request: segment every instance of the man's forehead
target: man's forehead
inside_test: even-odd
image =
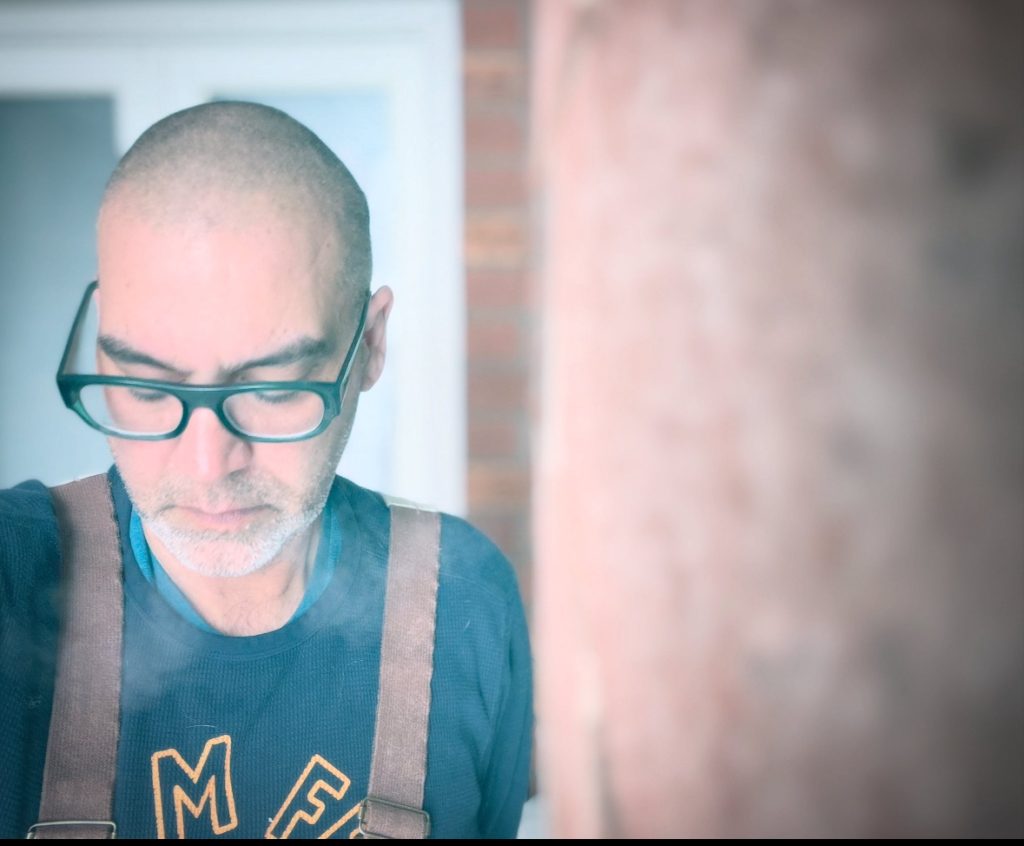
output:
[[[333,362],[345,342],[336,322],[316,316],[310,321],[287,316],[269,321],[254,308],[244,306],[222,319],[210,314],[182,313],[153,325],[148,311],[122,310],[119,319],[100,323],[98,346],[105,358],[121,366],[155,368],[164,372],[158,377],[185,381],[214,382],[229,381],[247,371],[259,368],[314,368]]]
[[[356,319],[360,303],[339,283],[340,259],[334,228],[281,214],[278,208],[249,209],[243,215],[227,218],[197,214],[176,220],[161,216],[155,220],[129,204],[108,208],[101,221],[99,245],[100,330],[184,370],[220,367],[271,352],[305,338],[335,342]]]
[[[222,198],[215,195],[178,210],[161,209],[158,213],[129,197],[105,204],[98,226],[98,251],[101,287],[111,289],[111,297],[121,288],[142,288],[156,295],[216,297],[235,294],[239,301],[278,295],[296,299],[309,294],[326,306],[328,297],[337,303],[344,250],[336,227],[292,204],[281,205],[274,196],[253,195]]]

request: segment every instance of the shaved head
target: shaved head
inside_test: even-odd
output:
[[[125,154],[108,182],[100,211],[100,228],[111,214],[122,212],[143,217],[152,222],[191,220],[196,223],[230,224],[245,218],[249,208],[271,209],[301,225],[318,228],[337,253],[326,278],[349,300],[368,290],[372,268],[368,208],[364,194],[344,164],[313,132],[281,111],[264,105],[239,102],[219,102],[200,105],[172,114],[150,127]]]
[[[196,408],[181,435],[156,441],[110,438],[115,461],[156,557],[182,578],[185,572],[212,579],[303,566],[308,550],[355,416],[360,393],[374,385],[383,368],[391,293],[385,286],[368,298],[371,267],[367,204],[363,193],[339,159],[309,130],[277,109],[249,103],[223,102],[197,106],[169,116],[148,129],[124,156],[107,185],[99,218],[97,250],[99,277],[97,366],[100,374],[203,385],[334,383],[340,410],[319,434],[304,440],[264,443],[239,436],[209,409]],[[267,409],[279,410],[298,395],[299,389],[263,395]],[[349,350],[353,351],[349,381],[340,382]]]

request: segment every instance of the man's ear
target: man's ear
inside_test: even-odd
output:
[[[383,286],[374,293],[368,305],[363,340],[367,353],[367,358],[360,387],[361,392],[369,390],[379,379],[384,367],[386,355],[386,335],[387,321],[395,298],[390,288]]]

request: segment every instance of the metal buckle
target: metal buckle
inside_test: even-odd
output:
[[[116,825],[114,821],[98,820],[68,820],[62,821],[38,822],[30,827],[26,835],[26,839],[37,839],[37,831],[41,829],[58,826],[99,826],[109,829],[109,836],[103,839],[116,839]]]
[[[357,835],[366,839],[391,839],[388,835],[375,833],[364,828],[364,818],[368,803],[407,813],[412,813],[422,818],[423,824],[423,838],[428,837],[430,830],[430,815],[421,808],[408,806],[382,799],[368,796],[360,805],[358,816],[358,822]]]

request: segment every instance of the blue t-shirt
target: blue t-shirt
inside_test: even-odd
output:
[[[231,637],[200,629],[181,615],[144,576],[134,558],[128,530],[131,506],[115,471],[110,473],[124,561],[125,603],[122,715],[114,809],[119,837],[348,837],[355,829],[358,804],[366,795],[377,695],[381,625],[390,517],[382,497],[339,478],[334,491],[342,552],[322,593],[302,614],[277,631],[251,637]],[[441,560],[424,808],[431,815],[433,837],[514,836],[527,790],[532,726],[530,663],[525,623],[513,572],[497,548],[463,521],[445,514],[441,528]],[[57,622],[55,602],[60,544],[47,491],[36,482],[0,493],[0,749],[0,835],[19,837],[36,821],[50,707]]]

